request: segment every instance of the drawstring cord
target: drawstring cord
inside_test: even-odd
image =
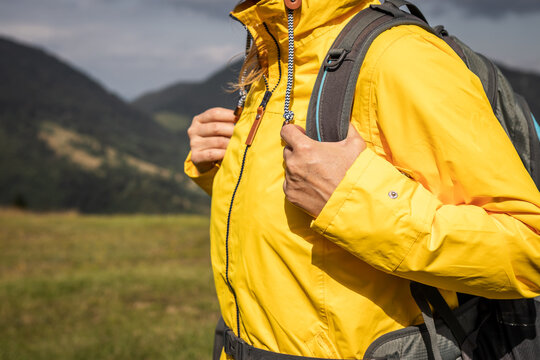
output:
[[[287,83],[285,96],[284,111],[283,117],[285,118],[284,124],[288,124],[294,121],[294,113],[290,109],[290,103],[292,90],[294,79],[294,19],[293,15],[294,11],[293,9],[287,9],[288,27],[288,50],[287,73]]]
[[[287,8],[288,45],[287,74],[287,80],[284,104],[284,111],[283,115],[284,121],[283,125],[292,123],[294,119],[294,112],[290,109],[290,105],[293,85],[294,85],[294,9]],[[239,97],[236,110],[235,111],[236,121],[238,120],[243,109],[247,96],[247,92],[243,86],[239,91]],[[245,56],[247,57],[252,41],[251,34],[247,31],[247,27],[245,26],[247,33]],[[279,52],[279,46],[276,40],[268,30],[267,26],[264,22],[264,25],[267,31],[272,37],[277,46]],[[268,83],[266,77],[262,75],[268,92]],[[240,79],[243,81],[247,75],[245,72]],[[281,80],[281,65],[280,68],[280,78]],[[278,62],[279,60],[279,54],[278,55]]]

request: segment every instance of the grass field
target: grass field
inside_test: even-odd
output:
[[[209,359],[211,355],[213,330],[218,317],[218,309],[210,268],[208,230],[208,219],[197,216],[86,216],[74,214],[37,214],[0,209],[0,359]]]

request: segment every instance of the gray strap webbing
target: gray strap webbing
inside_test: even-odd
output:
[[[338,36],[331,47],[320,69],[310,101],[306,124],[306,133],[312,138],[323,141],[330,139],[344,138],[346,134],[346,128],[344,134],[339,119],[341,110],[345,105],[347,87],[343,85],[348,82],[348,78],[352,73],[352,68],[354,60],[350,53],[362,31],[386,14],[366,9],[360,12],[349,22]],[[320,123],[316,120],[320,118],[326,121]],[[318,100],[320,98],[322,102],[319,107]],[[322,134],[319,139],[316,134]]]
[[[463,344],[466,338],[466,333],[462,326],[440,293],[437,288],[422,284],[416,283],[421,288],[426,300],[432,305],[435,311],[443,320],[449,328],[460,346]]]
[[[458,55],[467,66],[468,68],[469,66],[467,59],[463,50],[453,36],[450,36],[446,29],[445,29],[443,25],[438,25],[433,28],[436,35],[443,39]]]
[[[272,352],[256,348],[248,344],[243,340],[235,335],[233,331],[225,325],[224,338],[224,349],[226,354],[230,356],[235,360],[329,360],[327,359],[298,356],[284,354]]]
[[[540,139],[540,133],[537,133],[535,124],[535,120],[532,115],[532,113],[524,97],[516,93],[515,95],[516,101],[520,103],[523,110],[524,110],[525,114],[524,114],[527,120],[528,130],[531,134],[529,137],[530,138],[529,145],[529,151],[528,151],[530,159],[530,168],[529,172],[538,189],[540,190],[540,141],[536,141],[537,138]]]
[[[310,101],[306,123],[306,134],[317,141],[340,141],[346,137],[359,73],[362,64],[372,42],[383,32],[393,27],[401,25],[416,25],[433,32],[427,23],[415,16],[401,10],[392,4],[374,5],[361,11],[349,22],[338,36],[330,49],[317,77]]]
[[[215,331],[213,351],[213,355],[212,359],[215,360],[219,360],[224,347],[224,339],[226,327],[225,323],[222,317],[220,317],[216,326]]]
[[[390,3],[399,8],[403,6],[406,6],[411,14],[421,19],[422,20],[427,23],[426,19],[418,7],[408,1],[404,0],[386,0],[385,3]]]
[[[434,360],[443,360],[437,343],[437,334],[432,312],[425,295],[417,282],[411,282],[411,293],[414,299],[421,311],[424,322],[428,332],[429,337],[428,338],[429,342],[426,346],[428,350],[428,355],[430,352]]]

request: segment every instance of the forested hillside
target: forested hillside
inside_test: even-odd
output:
[[[207,212],[208,200],[182,173],[182,163],[188,147],[183,138],[170,131],[142,112],[129,105],[78,70],[44,51],[0,38],[0,141],[0,204],[6,205],[15,204],[19,206],[44,210],[69,208],[87,212]]]

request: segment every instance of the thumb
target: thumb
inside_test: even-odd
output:
[[[299,142],[304,141],[309,138],[305,135],[305,130],[301,127],[297,125],[292,124],[288,124],[281,127],[280,135],[283,141],[288,145],[294,148]]]
[[[366,148],[366,144],[364,140],[353,125],[350,122],[349,125],[347,136],[345,140],[346,143],[356,147],[360,148],[360,151],[362,151]]]
[[[293,124],[297,129],[305,135],[306,134],[306,130],[300,126],[295,124]]]
[[[351,122],[350,121],[348,131],[346,139],[354,139],[361,138],[360,134],[358,132],[354,126],[353,126]]]

